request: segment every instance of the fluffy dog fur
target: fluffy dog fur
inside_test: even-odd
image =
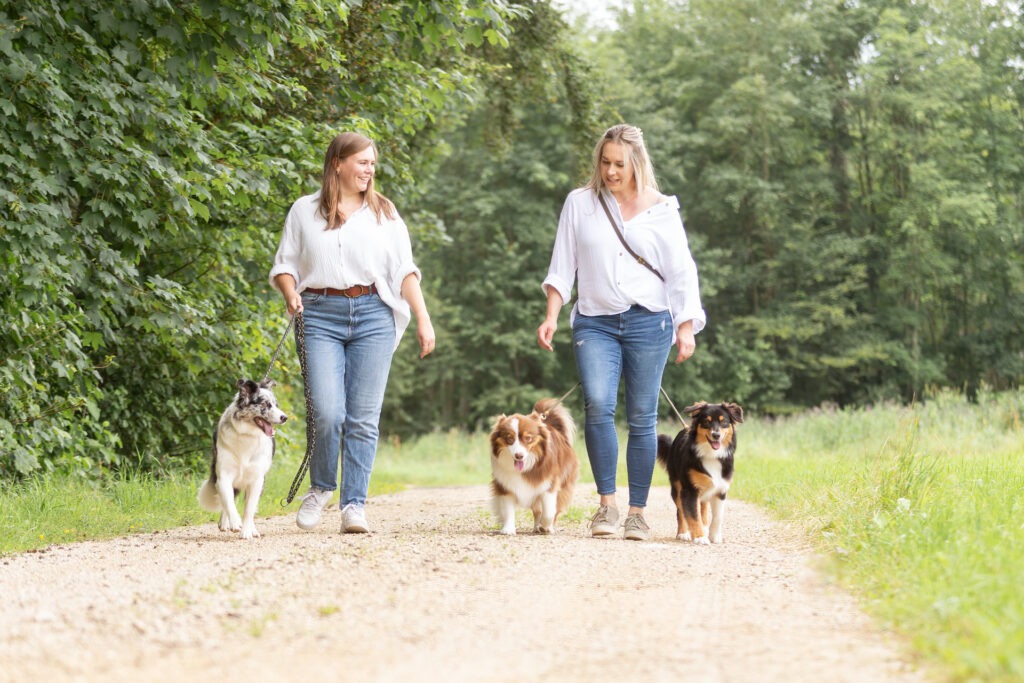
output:
[[[686,408],[682,411],[692,418],[690,426],[680,431],[674,439],[666,435],[658,435],[658,459],[666,468],[671,487],[671,495],[677,511],[677,538],[700,544],[721,543],[727,493],[733,477],[736,445],[736,424],[743,421],[743,409],[736,403],[710,404],[699,402]]]
[[[274,426],[286,422],[287,416],[279,409],[272,389],[274,382],[266,380],[258,384],[252,380],[239,379],[237,383],[238,391],[233,402],[225,409],[214,432],[210,476],[201,486],[197,497],[202,508],[212,511],[220,511],[219,527],[221,531],[237,531],[244,540],[259,536],[254,520],[260,495],[275,452]],[[235,503],[235,498],[241,490],[245,492],[244,515],[240,516]]]
[[[534,518],[534,532],[544,534],[552,533],[557,518],[569,507],[579,471],[579,462],[574,450],[575,424],[568,412],[556,399],[539,399],[529,415],[500,416],[491,433],[493,507],[501,525],[500,534],[516,535],[516,506],[532,509]]]

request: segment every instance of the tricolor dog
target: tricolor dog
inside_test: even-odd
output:
[[[539,399],[529,415],[516,414],[500,416],[490,435],[491,449],[493,507],[501,525],[500,534],[516,535],[516,508],[521,507],[531,509],[534,517],[534,532],[550,535],[559,515],[565,512],[571,501],[579,470],[578,458],[574,450],[575,424],[568,412],[556,399]]]
[[[736,445],[736,424],[743,422],[743,409],[736,403],[711,404],[699,402],[685,408],[683,412],[692,418],[690,426],[680,431],[674,439],[666,435],[658,435],[658,459],[666,468],[671,488],[671,496],[677,510],[677,538],[700,544],[721,543],[726,499],[733,477]]]

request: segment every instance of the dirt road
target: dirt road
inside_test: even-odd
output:
[[[340,512],[331,510],[318,530],[303,533],[294,524],[294,515],[257,519],[262,537],[246,543],[211,524],[101,542],[88,542],[0,559],[0,681],[179,681],[200,678],[257,681],[538,681],[828,682],[922,682],[891,635],[875,630],[847,596],[826,584],[813,570],[813,555],[799,535],[769,520],[755,507],[731,500],[723,545],[705,547],[673,540],[674,520],[667,490],[653,490],[647,517],[656,538],[646,543],[588,537],[585,520],[569,523],[553,536],[495,535],[486,486],[415,490],[374,498],[367,509],[374,534],[339,536]],[[574,504],[587,511],[597,504],[590,486],[579,486]]]

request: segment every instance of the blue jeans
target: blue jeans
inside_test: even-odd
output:
[[[328,491],[337,489],[339,448],[342,456],[341,505],[365,503],[379,435],[379,420],[395,343],[395,323],[391,309],[375,294],[352,298],[302,293],[303,315],[309,389],[314,417],[315,442],[309,465],[311,486]]]
[[[618,453],[618,439],[614,422],[620,378],[624,378],[626,419],[629,428],[626,453],[630,507],[645,507],[652,479],[657,450],[657,411],[661,381],[672,339],[672,322],[669,312],[653,313],[637,305],[620,314],[596,316],[576,315],[573,325],[574,352],[585,401],[585,439],[589,459],[599,495],[615,494]]]

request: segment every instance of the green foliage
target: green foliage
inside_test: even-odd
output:
[[[228,3],[142,1],[128,4],[88,0],[80,3],[8,3],[0,12],[0,244],[0,308],[6,321],[0,333],[0,472],[25,473],[37,468],[92,474],[129,463],[159,468],[206,451],[213,422],[239,376],[259,376],[284,322],[264,280],[287,204],[314,184],[326,142],[339,129],[357,128],[385,141],[380,184],[409,182],[432,123],[450,107],[449,97],[467,91],[480,64],[472,48],[508,43],[508,19],[518,14],[501,1],[291,3],[268,0]]]
[[[513,23],[514,52],[487,54],[493,66],[480,90],[486,97],[475,100],[457,127],[446,135],[446,153],[434,176],[423,178],[418,206],[443,222],[446,239],[434,245],[415,245],[439,342],[437,351],[424,362],[416,361],[413,348],[400,349],[386,399],[383,424],[403,437],[437,425],[479,429],[489,428],[492,417],[503,412],[527,412],[539,397],[562,394],[576,384],[575,367],[569,348],[567,322],[556,355],[543,352],[537,348],[535,332],[545,313],[545,298],[540,284],[546,273],[558,215],[568,190],[577,182],[582,159],[588,159],[595,128],[593,106],[581,84],[587,74],[567,37],[568,26],[543,3],[531,3],[531,14]]]
[[[603,71],[602,89],[625,119],[642,126],[665,190],[679,195],[701,277],[709,324],[684,382],[668,378],[675,394],[742,398],[751,408],[773,412],[830,401],[857,404],[884,398],[908,400],[931,385],[1016,387],[1024,374],[1022,261],[1024,250],[1020,144],[1019,13],[1003,3],[897,2],[839,3],[636,0],[619,15],[619,30],[600,35],[591,52]]]
[[[596,134],[624,119],[642,126],[664,191],[680,198],[710,320],[692,360],[666,370],[664,386],[676,403],[732,398],[754,412],[782,414],[825,403],[855,405],[920,396],[936,385],[963,388],[970,394],[1019,386],[1024,370],[1024,173],[1020,13],[1007,3],[873,0],[857,3],[733,0],[638,0],[626,4],[615,30],[571,29],[546,1],[460,0],[346,0],[337,3],[85,1],[76,4],[13,2],[0,7],[0,353],[0,475],[15,478],[38,469],[91,477],[128,466],[158,471],[201,463],[214,421],[240,375],[259,376],[288,321],[265,276],[289,202],[316,187],[325,143],[342,128],[365,131],[380,143],[379,185],[409,222],[439,343],[437,354],[420,362],[409,339],[398,349],[386,402],[382,430],[404,436],[457,426],[483,428],[496,412],[527,409],[536,397],[566,392],[577,381],[564,316],[553,355],[538,350],[533,335],[543,313],[542,281],[562,200],[581,181]],[[274,371],[280,382],[299,386],[290,348]]]

